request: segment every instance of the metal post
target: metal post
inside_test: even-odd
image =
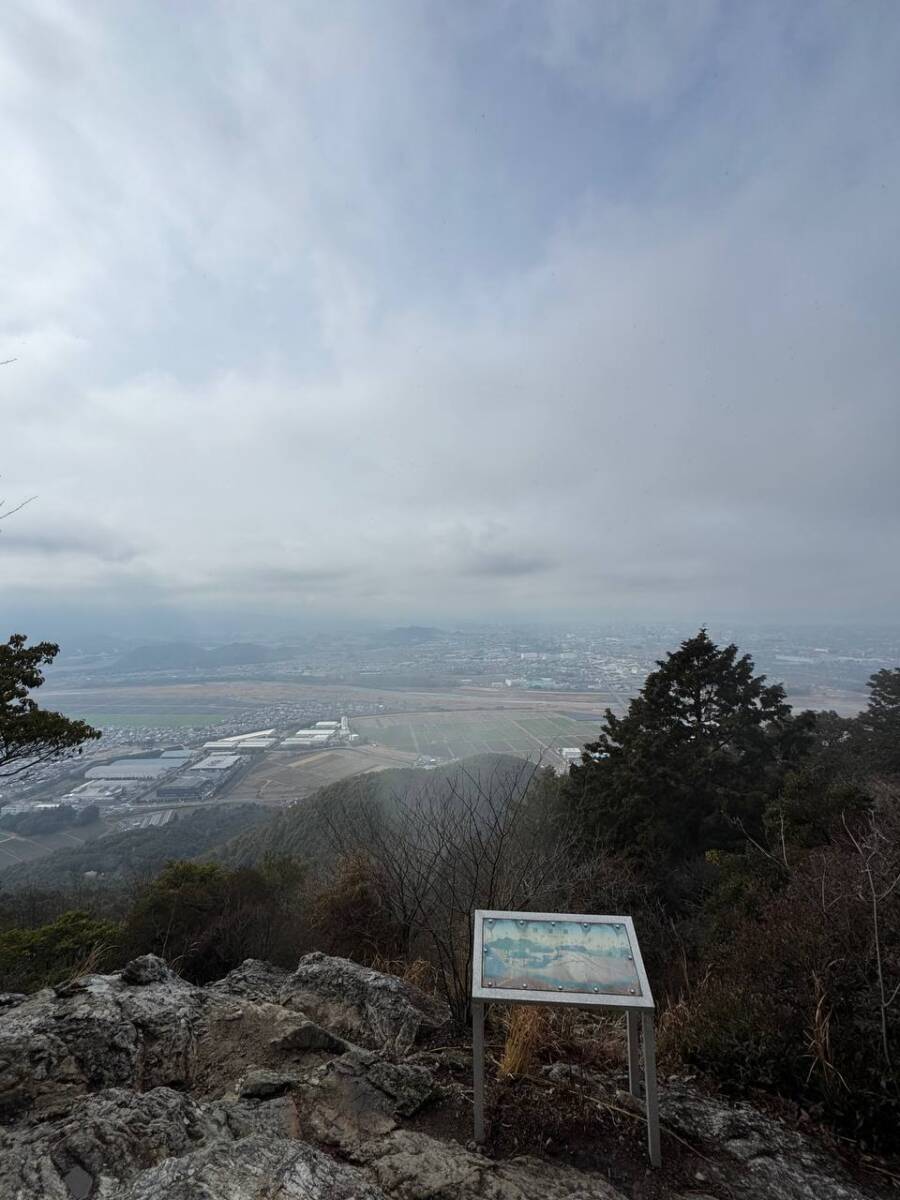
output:
[[[648,1132],[648,1145],[650,1161],[653,1167],[661,1167],[661,1157],[656,1067],[654,1012],[646,1009],[642,1014],[642,1022],[644,1073],[645,1108]]]
[[[484,1003],[473,1000],[472,1005],[473,1088],[474,1124],[474,1139],[476,1143],[483,1143],[485,1139],[484,1118]]]
[[[639,1052],[639,1025],[637,1012],[633,1010],[627,1010],[627,1035],[629,1088],[630,1094],[637,1099],[641,1099],[640,1067]]]

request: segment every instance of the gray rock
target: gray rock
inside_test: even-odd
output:
[[[282,1095],[269,1100],[231,1098],[203,1105],[203,1110],[219,1135],[231,1139],[238,1139],[254,1134],[263,1134],[270,1137],[299,1138],[299,1127],[296,1107],[290,1095]]]
[[[430,1072],[422,1065],[398,1064],[382,1060],[371,1064],[366,1071],[368,1081],[394,1101],[395,1110],[399,1115],[410,1116],[416,1113],[434,1094],[434,1082]]]
[[[283,1053],[317,1050],[342,1054],[354,1048],[344,1039],[338,1037],[311,1021],[302,1019],[288,1031],[270,1040],[270,1046]]]
[[[213,1128],[191,1098],[162,1087],[140,1094],[124,1089],[112,1089],[77,1102],[67,1117],[14,1131],[0,1131],[0,1196],[26,1200],[70,1200],[74,1197],[115,1196],[120,1184],[166,1158],[191,1151]]]
[[[282,987],[289,974],[287,970],[271,965],[259,959],[247,959],[238,967],[229,972],[224,978],[209,985],[209,990],[213,992],[227,994],[261,1002],[276,1003]]]
[[[190,1086],[193,1073],[197,1029],[203,1012],[200,992],[174,977],[163,982],[131,988],[117,976],[87,976],[73,994],[59,995],[48,989],[35,994],[13,1009],[0,1011],[0,1115],[5,1119],[33,1106],[46,1115],[55,1115],[76,1095],[103,1087],[130,1085],[142,1091],[157,1086]]]
[[[302,1012],[331,1031],[368,1047],[388,1050],[401,1055],[407,1053],[419,1036],[445,1027],[451,1019],[447,1005],[398,978],[380,973],[342,958],[313,953],[302,958],[296,970],[286,978],[279,994],[280,1003]]]
[[[147,954],[129,961],[121,972],[121,978],[124,983],[134,986],[138,986],[156,983],[175,981],[179,979],[163,959],[151,954]]]
[[[298,1089],[301,1100],[301,1122],[316,1141],[350,1151],[364,1141],[384,1135],[397,1127],[397,1116],[414,1114],[431,1096],[434,1089],[431,1076],[425,1067],[386,1062],[375,1053],[356,1050],[333,1060],[309,1073]]]
[[[466,1149],[455,1142],[443,1142],[424,1134],[397,1129],[389,1135],[361,1145],[354,1157],[393,1200],[624,1200],[623,1195],[601,1176],[588,1174],[567,1166],[530,1157],[496,1161]]]
[[[662,1088],[660,1094],[661,1122],[693,1144],[700,1144],[710,1161],[704,1164],[704,1176],[726,1186],[738,1200],[835,1200],[864,1200],[873,1194],[863,1190],[848,1175],[837,1160],[827,1155],[809,1138],[745,1103],[732,1104],[705,1096],[687,1084],[675,1082]]]
[[[27,998],[25,993],[20,993],[0,992],[0,1010],[13,1007],[22,1003]]]
[[[255,1070],[248,1073],[241,1082],[239,1088],[239,1095],[243,1098],[268,1099],[282,1095],[291,1090],[299,1081],[298,1075],[292,1073],[267,1070]]]
[[[385,1200],[384,1194],[353,1167],[343,1165],[303,1142],[252,1135],[232,1143],[215,1143],[181,1158],[171,1159],[144,1173],[133,1183],[118,1194],[117,1200],[207,1200],[262,1200],[263,1196],[283,1200]]]

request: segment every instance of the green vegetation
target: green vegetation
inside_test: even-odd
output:
[[[161,846],[126,866],[124,840],[115,859],[119,888],[87,887],[81,873],[68,890],[17,889],[0,896],[0,987],[26,986],[79,969],[75,960],[102,943],[108,964],[149,949],[165,955],[192,979],[209,980],[252,955],[287,965],[313,947],[401,972],[443,992],[461,1023],[467,1016],[474,908],[633,914],[657,1001],[660,1051],[664,1069],[689,1070],[733,1091],[769,1090],[871,1148],[893,1144],[900,1112],[900,670],[880,672],[871,681],[872,703],[858,718],[791,713],[780,688],[766,683],[734,646],[716,647],[702,630],[661,662],[622,718],[609,713],[581,763],[563,778],[510,755],[487,755],[432,770],[393,770],[350,778],[242,831],[206,827],[203,837],[182,837],[187,821],[141,834],[167,838],[170,858],[203,854],[204,862],[160,863]],[[521,1032],[530,1059],[540,1056],[545,1021]],[[592,1037],[575,1048],[586,1060],[598,1052]],[[108,851],[112,837],[75,853]]]
[[[27,813],[4,813],[0,809],[0,829],[11,831],[23,836],[37,836],[54,832],[71,826],[78,827],[89,825],[98,820],[99,810],[97,805],[91,805],[80,810],[62,804]]]
[[[95,918],[84,912],[70,910],[51,923],[34,929],[15,928],[0,934],[0,977],[6,990],[33,990],[61,981],[71,974],[87,969],[99,970],[108,962],[116,961],[120,930],[113,922]]]
[[[270,814],[264,807],[252,804],[227,804],[200,808],[179,813],[165,825],[111,834],[76,847],[60,849],[33,861],[15,865],[0,873],[0,889],[36,888],[49,890],[74,886],[84,880],[87,872],[96,873],[99,884],[109,886],[145,878],[161,870],[167,861],[174,858],[194,858],[212,847],[266,821]]]
[[[41,667],[51,663],[60,651],[58,645],[47,642],[26,646],[26,636],[16,634],[10,637],[7,643],[0,645],[0,778],[19,775],[39,763],[78,753],[83,742],[100,737],[100,732],[81,720],[72,720],[57,712],[41,709],[29,693],[45,683]]]
[[[739,846],[749,836],[760,837],[766,805],[780,788],[790,767],[801,759],[809,745],[813,714],[793,718],[781,685],[766,685],[763,677],[754,675],[749,655],[738,658],[737,646],[716,647],[703,629],[660,663],[621,719],[608,709],[599,738],[586,746],[583,764],[573,767],[564,794],[588,834],[598,837],[609,848],[664,862],[683,860],[708,850]]]

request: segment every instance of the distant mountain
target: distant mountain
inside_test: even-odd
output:
[[[28,886],[46,889],[69,886],[84,879],[86,871],[97,872],[99,881],[113,884],[158,873],[169,860],[197,857],[221,841],[232,838],[266,821],[270,811],[256,804],[228,804],[188,810],[162,826],[109,834],[76,847],[60,849],[33,861],[11,866],[0,872],[0,885],[4,890]]]
[[[115,670],[129,672],[202,669],[260,664],[283,658],[285,652],[252,643],[233,643],[209,649],[205,649],[190,643],[179,642],[140,646],[123,655],[115,664]]]

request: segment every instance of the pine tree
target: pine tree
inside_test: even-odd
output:
[[[741,828],[759,833],[766,803],[778,787],[787,766],[804,752],[809,739],[810,717],[793,718],[782,685],[766,685],[765,676],[756,676],[750,655],[739,656],[735,645],[718,648],[703,629],[660,662],[622,718],[607,710],[599,738],[585,747],[582,764],[573,766],[564,790],[568,801],[578,812],[586,834],[596,835],[611,848],[634,854],[675,861],[744,840]]]
[[[26,636],[18,634],[12,636],[6,644],[0,644],[0,778],[22,774],[37,764],[76,752],[84,742],[101,736],[100,732],[84,722],[70,719],[59,713],[42,709],[28,693],[44,684],[41,666],[51,663],[60,650],[56,644],[45,642],[26,647]]]

